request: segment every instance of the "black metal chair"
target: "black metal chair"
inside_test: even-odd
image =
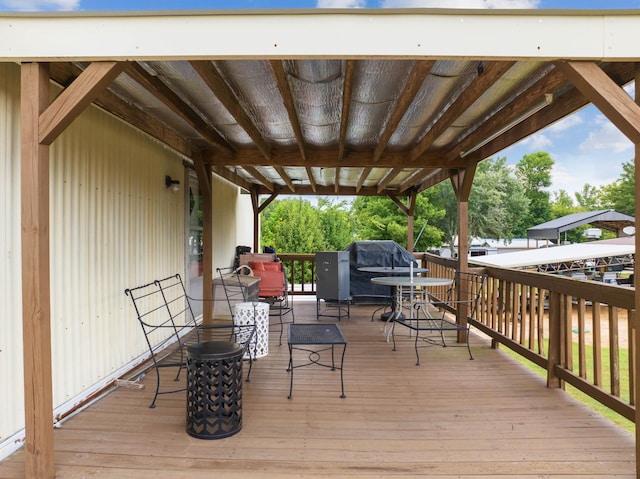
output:
[[[474,359],[470,347],[470,323],[467,318],[473,318],[476,312],[478,303],[486,283],[487,275],[470,272],[456,272],[455,279],[452,285],[447,291],[443,298],[427,298],[427,300],[414,303],[414,313],[412,318],[401,318],[393,320],[391,332],[393,340],[393,350],[396,351],[396,338],[395,329],[398,325],[409,329],[414,339],[414,344],[417,360],[416,365],[420,365],[419,349],[436,345],[447,347],[446,333],[464,333],[466,337],[465,345],[468,350],[470,359]],[[459,324],[456,319],[456,312],[462,304],[467,306],[467,317]]]
[[[139,286],[125,289],[125,294],[130,297],[145,339],[156,374],[156,387],[153,399],[149,407],[154,408],[158,395],[184,391],[185,387],[161,390],[160,368],[172,367],[177,369],[174,381],[179,381],[182,370],[186,368],[187,360],[186,350],[189,345],[209,341],[226,341],[240,344],[246,353],[255,333],[255,325],[238,325],[228,322],[203,325],[199,323],[193,312],[191,304],[195,299],[188,297],[180,275],[171,276]],[[246,381],[250,381],[253,357],[248,353],[249,365]]]

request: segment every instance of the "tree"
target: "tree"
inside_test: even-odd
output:
[[[613,209],[618,212],[630,215],[635,217],[635,160],[630,161],[622,164],[623,171],[619,179],[613,183],[602,187],[602,194],[601,198],[603,207]]]
[[[506,165],[506,158],[484,160],[478,166],[469,198],[469,234],[474,237],[513,240],[514,227],[519,221],[520,217],[527,214],[528,208],[528,199],[523,185],[512,176],[510,170]],[[458,207],[452,185],[448,182],[443,182],[435,188],[439,205],[446,210],[446,216],[437,224],[444,231],[444,238],[453,250],[453,243],[458,234]]]
[[[351,205],[346,201],[341,201],[334,203],[330,198],[319,198],[317,208],[324,238],[325,250],[332,251],[344,250],[355,238],[355,228],[351,213]]]
[[[352,206],[353,215],[357,223],[357,235],[359,239],[374,240],[392,240],[407,248],[408,217],[392,200],[386,197],[366,197],[362,196],[355,199]],[[426,191],[417,195],[414,213],[414,225],[418,225],[419,230],[414,232],[414,250],[423,251],[431,247],[441,245],[442,232],[437,228],[436,224],[445,214],[444,210],[435,206],[432,200],[433,192]]]
[[[581,191],[574,193],[578,204],[579,211],[591,211],[595,210],[600,209],[601,205],[601,192],[595,187],[589,184],[585,184]]]
[[[273,201],[262,213],[261,230],[261,241],[263,245],[273,246],[278,253],[311,253],[325,249],[326,244],[317,212],[308,200],[298,199],[286,199]]]
[[[518,230],[518,236],[523,235],[527,228],[551,220],[550,193],[543,189],[551,186],[551,172],[554,162],[548,153],[542,152],[532,154],[524,155],[522,160],[517,163],[515,171],[516,176],[522,183],[525,189],[526,195],[529,200],[529,211],[528,215],[523,215]]]

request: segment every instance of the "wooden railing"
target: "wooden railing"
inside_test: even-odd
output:
[[[278,254],[278,256],[284,264],[287,270],[289,289],[289,293],[293,295],[315,295],[316,287],[315,254]]]
[[[490,277],[472,324],[492,339],[494,346],[502,344],[546,370],[548,387],[561,387],[566,382],[631,421],[635,421],[635,370],[634,359],[637,353],[633,339],[635,335],[634,289],[592,281],[576,280],[558,275],[507,269],[488,267],[483,269]],[[457,262],[426,253],[421,259],[430,271],[429,276],[453,277]]]
[[[634,289],[592,281],[582,281],[552,274],[489,267],[472,269],[488,273],[489,279],[471,324],[490,337],[495,348],[501,344],[546,370],[548,387],[563,387],[565,382],[573,386],[631,421],[635,421],[635,347],[633,339],[635,335]],[[315,254],[279,254],[287,268],[291,293],[295,295],[314,295],[315,291]],[[416,259],[429,270],[428,276],[454,278],[457,265],[456,261],[425,253],[415,253]],[[437,289],[431,292],[437,297],[440,293]]]

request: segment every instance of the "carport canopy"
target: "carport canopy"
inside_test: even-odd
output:
[[[563,232],[574,229],[580,226],[588,224],[594,227],[608,230],[616,232],[618,236],[626,226],[635,226],[635,218],[625,214],[617,212],[612,209],[576,213],[564,216],[535,226],[527,229],[527,238],[539,240],[557,240]]]

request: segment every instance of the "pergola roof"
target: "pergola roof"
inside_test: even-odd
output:
[[[635,225],[635,218],[611,209],[586,212],[581,212],[568,215],[543,223],[527,229],[527,238],[544,240],[547,239],[554,240],[558,239],[561,233],[578,227],[584,225],[589,224],[595,227],[617,232],[621,232],[623,228]]]
[[[640,50],[633,34],[640,26],[639,11],[435,10],[313,10],[307,11],[26,14],[0,15],[0,61],[50,61],[52,79],[64,87],[70,85],[92,62],[127,61],[126,66],[93,102],[156,138],[191,160],[197,157],[219,175],[249,191],[260,194],[410,195],[448,178],[452,172],[471,166],[588,104],[582,80],[620,86],[634,80],[634,69]],[[623,128],[629,115],[622,111],[617,126],[637,142],[635,130]],[[614,95],[626,95],[621,88]]]

